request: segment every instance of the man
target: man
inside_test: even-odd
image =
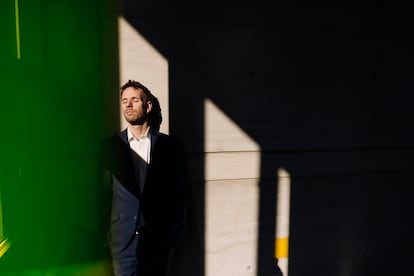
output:
[[[106,158],[105,166],[106,178],[112,187],[110,224],[109,229],[109,245],[112,257],[115,276],[133,275],[140,276],[160,276],[166,274],[171,250],[183,233],[185,210],[185,201],[184,188],[186,184],[186,167],[183,151],[180,145],[171,137],[158,132],[162,117],[158,101],[144,85],[138,82],[130,80],[121,87],[121,108],[128,125],[125,130],[109,139],[104,145]]]

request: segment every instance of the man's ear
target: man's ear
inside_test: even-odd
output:
[[[152,102],[151,101],[147,101],[147,103],[146,107],[147,113],[150,113],[152,109]]]

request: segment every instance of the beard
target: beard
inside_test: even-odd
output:
[[[148,115],[147,113],[139,114],[135,112],[133,114],[129,115],[125,113],[124,112],[124,117],[126,121],[132,125],[142,125],[146,122],[148,121]]]

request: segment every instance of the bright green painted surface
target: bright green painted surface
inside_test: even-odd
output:
[[[116,53],[117,49],[115,1],[45,0],[0,0],[0,125],[1,129],[0,144],[0,199],[0,242],[6,238],[11,246],[0,259],[0,275],[94,275],[97,270],[106,268],[100,238],[103,230],[97,217],[99,202],[96,191],[98,183],[98,145],[102,136],[116,126],[107,119],[112,117],[117,97],[117,80]]]

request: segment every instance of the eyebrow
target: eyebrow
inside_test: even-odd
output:
[[[129,98],[133,99],[140,99],[140,97],[134,96]],[[123,101],[129,99],[127,98],[129,97],[124,97],[120,99]]]

